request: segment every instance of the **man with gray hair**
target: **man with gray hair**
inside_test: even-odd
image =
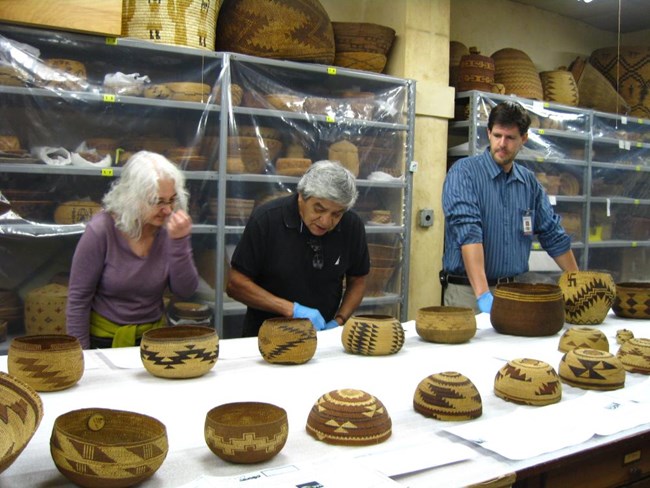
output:
[[[255,209],[234,252],[226,291],[230,297],[248,306],[243,327],[243,337],[256,336],[263,321],[273,317],[309,318],[318,331],[343,325],[361,303],[365,289],[365,281],[370,265],[364,225],[359,216],[351,210],[358,196],[354,175],[338,163],[331,161],[320,161],[313,164],[299,181],[296,194],[273,200]],[[343,279],[346,286],[343,294]]]

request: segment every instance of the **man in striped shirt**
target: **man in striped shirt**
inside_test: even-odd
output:
[[[556,262],[563,271],[576,271],[578,267],[570,245],[570,238],[561,226],[559,216],[555,213],[543,188],[531,171],[515,162],[515,157],[526,142],[531,119],[523,106],[516,102],[506,101],[495,106],[490,112],[487,131],[490,146],[482,154],[461,159],[452,165],[447,175],[443,189],[443,208],[446,220],[445,233],[445,245],[441,278],[444,289],[444,305],[473,308],[477,312],[490,312],[493,299],[491,290],[498,283],[514,281],[517,276],[528,271],[528,262],[535,235],[542,247]]]

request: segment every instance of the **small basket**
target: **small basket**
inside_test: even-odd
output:
[[[497,372],[494,382],[494,391],[495,395],[507,401],[520,404],[535,406],[542,406],[559,402],[562,395],[562,387],[559,377],[554,369],[547,363],[539,360],[527,358],[519,358],[510,361]]]
[[[413,400],[413,406],[416,411],[426,416],[445,421],[460,421],[476,419],[482,415],[482,400],[479,392],[475,385],[465,376],[456,372],[444,372],[428,376],[419,383],[416,389]]]
[[[578,388],[594,390],[613,390],[623,388],[625,383],[626,372],[622,363],[618,358],[609,352],[587,348],[577,348],[566,352],[562,358],[558,370],[559,376],[564,383]]]
[[[67,287],[59,284],[49,284],[42,287],[34,289],[27,293],[24,304],[24,319],[25,331],[27,335],[51,334],[66,334],[66,310],[68,291]]]
[[[573,349],[580,348],[586,348],[599,350],[609,352],[609,342],[606,336],[601,330],[590,327],[580,327],[576,326],[568,329],[564,332],[559,341],[558,350],[565,353]]]
[[[309,319],[276,317],[268,319],[263,322],[258,333],[258,346],[260,353],[265,361],[274,364],[294,365],[306,363],[314,356],[317,346],[317,337],[315,328]]]
[[[401,350],[405,340],[405,333],[400,321],[388,315],[357,315],[352,317],[344,324],[341,341],[346,352],[359,355],[374,356],[395,354]]]
[[[578,271],[574,272],[564,272],[558,282],[564,297],[566,322],[581,325],[597,325],[602,323],[613,304],[616,294],[616,286],[612,277],[609,273],[596,271]]]
[[[426,341],[438,343],[461,343],[469,341],[476,333],[477,327],[474,312],[471,308],[442,306],[421,307],[417,312],[416,319],[416,331],[419,336]]]
[[[616,284],[616,296],[613,304],[612,309],[616,315],[623,318],[640,319],[650,319],[650,283],[646,282],[624,282]]]
[[[336,52],[363,52],[376,53],[387,55],[391,48],[395,38],[395,30],[387,26],[371,23],[347,22],[332,22]]]

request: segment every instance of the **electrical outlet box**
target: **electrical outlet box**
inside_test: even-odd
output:
[[[433,225],[433,209],[421,209],[419,212],[419,225],[422,227],[429,227]]]

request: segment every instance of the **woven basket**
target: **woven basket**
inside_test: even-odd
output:
[[[281,175],[299,177],[303,175],[311,165],[312,163],[311,159],[305,158],[278,158],[275,165],[277,174]]]
[[[405,336],[404,330],[399,320],[387,315],[357,315],[352,317],[344,324],[341,341],[346,352],[353,354],[369,356],[389,355],[399,352],[404,344]]]
[[[190,325],[180,325],[172,327],[165,327],[147,330],[142,337],[140,347],[140,356],[145,369],[152,375],[163,378],[192,378],[202,376],[208,372],[215,366],[219,353],[219,338],[215,330],[211,327]]]
[[[625,318],[640,319],[650,319],[650,283],[646,282],[625,282],[616,284],[616,296],[613,304],[612,309],[617,316]]]
[[[63,390],[75,385],[81,378],[84,372],[84,358],[81,346],[77,338],[67,335],[37,335],[18,337],[13,339],[8,350],[8,372],[28,384],[36,390],[42,392]]]
[[[627,329],[619,329],[616,333],[616,342],[620,345],[633,338],[634,338],[634,333],[631,331]]]
[[[623,388],[625,383],[626,372],[621,361],[611,353],[601,350],[586,348],[577,348],[566,352],[562,358],[558,370],[558,375],[564,383],[583,389],[600,390],[613,390]]]
[[[222,0],[186,0],[182,2],[167,0],[123,0],[122,21],[122,36],[141,39],[162,44],[185,46],[202,49],[214,50],[217,18]]]
[[[66,334],[66,310],[68,291],[67,287],[57,284],[49,284],[42,287],[34,289],[27,293],[24,304],[24,322],[26,335],[53,334]]]
[[[490,92],[495,82],[495,61],[490,57],[482,55],[476,47],[469,47],[469,53],[461,57],[458,67],[458,72],[456,86],[458,91],[478,90]]]
[[[562,387],[559,377],[554,369],[547,363],[539,360],[527,358],[519,358],[510,361],[497,372],[494,382],[494,393],[502,399],[515,403],[536,406],[542,406],[559,402],[562,394]]]
[[[416,411],[426,416],[445,421],[460,421],[476,419],[482,415],[482,401],[479,391],[467,377],[457,372],[444,372],[428,376],[419,383],[414,394],[413,406]]]
[[[388,412],[380,400],[366,392],[356,389],[342,389],[331,391],[319,397],[310,411],[307,419],[306,428],[307,433],[316,439],[329,444],[355,446],[361,446],[378,444],[388,439],[392,432],[392,422]]]
[[[334,59],[335,48],[333,30],[329,16],[318,0],[226,0],[221,7],[218,18],[216,33],[216,50],[234,52],[267,58],[331,64]]]
[[[366,283],[365,296],[383,296],[387,290],[389,283],[395,272],[396,268],[392,267],[385,268],[372,265],[371,264],[369,272],[366,278]]]
[[[580,107],[589,108],[612,113],[627,113],[630,109],[629,105],[622,96],[617,93],[615,89],[603,74],[598,71],[589,61],[578,56],[571,64],[569,68],[573,75],[578,88]]]
[[[102,210],[101,204],[95,202],[83,200],[75,200],[65,202],[57,206],[54,212],[54,219],[55,223],[62,225],[88,222],[95,214]]]
[[[282,364],[289,365],[306,363],[314,356],[317,346],[317,337],[315,328],[309,319],[277,317],[265,320],[260,327],[258,334],[258,348],[264,360],[273,364]]]
[[[347,22],[332,22],[335,45],[336,52],[363,52],[376,53],[388,55],[395,38],[395,30],[387,26],[371,23]]]
[[[170,91],[170,95],[169,99],[179,101],[190,101],[207,103],[209,97],[211,92],[211,86],[207,84],[194,82],[173,82],[164,84]]]
[[[626,371],[643,374],[650,374],[650,339],[646,338],[631,338],[623,343],[619,348],[617,352],[617,356],[623,364]]]
[[[269,460],[279,453],[285,445],[288,435],[288,421],[287,412],[282,408],[272,404],[259,402],[237,402],[220,405],[210,410],[206,415],[204,427],[204,438],[211,451],[225,461],[244,464],[257,463]]]
[[[350,142],[345,140],[342,140],[330,145],[328,149],[328,159],[332,161],[337,161],[346,168],[356,177],[359,175],[359,164],[360,166],[359,154],[357,146]]]
[[[22,452],[38,428],[43,416],[43,406],[39,394],[29,385],[11,375],[0,371],[0,409],[2,415],[0,419],[0,473],[7,469],[17,458]]]
[[[633,47],[628,46],[612,47],[598,49],[592,52],[589,61],[598,71],[604,75],[613,87],[618,87],[618,92],[630,106],[630,115],[646,118],[650,118],[650,93],[648,89],[650,82],[650,47],[644,46]]]
[[[514,94],[521,97],[533,99],[542,100],[544,95],[540,78],[538,73],[530,57],[524,52],[520,50],[512,48],[505,48],[497,51],[490,56],[494,59],[495,69],[495,82],[504,85],[507,94]]]
[[[581,327],[577,326],[568,328],[561,337],[558,346],[558,350],[562,352],[567,352],[573,349],[582,348],[594,349],[609,352],[609,342],[605,334],[598,329],[590,327]]]
[[[131,486],[141,482],[152,476],[162,464],[168,452],[168,441],[165,425],[153,417],[133,412],[100,408],[87,408],[68,412],[57,417],[54,423],[50,440],[50,451],[57,469],[72,482],[84,487],[109,487],[114,488]]]
[[[602,323],[613,304],[616,294],[616,287],[612,277],[609,273],[594,271],[579,271],[575,272],[564,272],[558,282],[563,294],[565,303],[565,318],[568,323],[583,325],[596,325]]]
[[[475,316],[473,310],[469,308],[440,306],[423,307],[417,311],[416,318],[416,331],[419,336],[426,341],[440,343],[461,343],[469,341],[475,334],[477,329]]]
[[[379,53],[365,52],[342,52],[336,52],[335,57],[332,63],[333,65],[346,68],[379,73],[382,73],[387,63],[387,56]]]
[[[577,83],[571,71],[561,68],[560,69],[551,71],[544,71],[539,74],[543,90],[543,100],[564,104],[571,106],[579,106],[579,95]]]
[[[564,325],[564,302],[561,288],[555,285],[526,283],[497,284],[494,294],[494,300],[490,316],[491,324],[497,332],[510,335],[534,337],[555,335]]]

